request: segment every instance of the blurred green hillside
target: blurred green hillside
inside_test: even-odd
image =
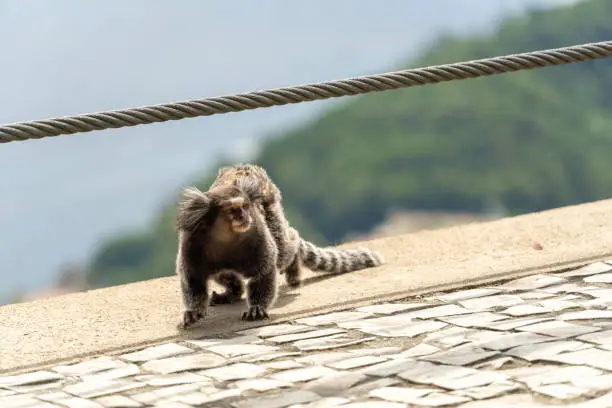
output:
[[[320,244],[339,242],[350,232],[364,232],[383,221],[388,210],[398,208],[428,210],[481,212],[488,201],[501,202],[511,215],[605,198],[612,195],[612,173],[608,167],[612,150],[612,59],[570,65],[373,94],[343,99],[317,120],[298,129],[268,138],[255,162],[265,167],[282,191],[289,218],[304,236]],[[612,39],[612,2],[592,0],[547,11],[533,11],[526,16],[507,20],[490,37],[441,39],[416,60],[399,68],[427,66]],[[111,285],[173,274],[177,240],[173,231],[174,203],[170,203],[148,231],[118,237],[101,246],[90,265],[88,277],[93,286]],[[197,185],[206,190],[216,173],[216,168],[207,170]]]

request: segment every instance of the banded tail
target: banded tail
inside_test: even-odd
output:
[[[377,266],[381,265],[384,261],[382,257],[379,253],[366,249],[343,249],[327,247],[328,248],[321,248],[301,238],[299,248],[301,261],[306,267],[313,271],[322,271],[334,273],[344,273]]]

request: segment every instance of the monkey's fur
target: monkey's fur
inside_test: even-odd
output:
[[[301,285],[302,264],[314,271],[342,273],[380,265],[383,261],[379,254],[366,249],[351,249],[319,248],[301,238],[296,230],[289,225],[283,210],[280,193],[263,168],[250,164],[239,164],[220,169],[217,178],[206,194],[195,188],[184,189],[184,200],[180,202],[176,226],[179,236],[179,247],[176,264],[177,272],[181,278],[181,283],[186,310],[184,314],[183,327],[187,327],[204,316],[208,304],[231,303],[240,299],[244,293],[243,278],[250,279],[247,288],[247,302],[250,308],[242,317],[247,320],[268,319],[268,310],[276,299],[277,285],[276,278],[278,273],[284,273],[289,287],[297,287]],[[243,219],[250,220],[245,231],[231,230],[233,216],[230,208],[240,209]],[[219,294],[214,291],[209,302],[207,282],[211,277],[224,287],[226,292]]]
[[[226,167],[220,169],[212,186],[233,185],[247,179],[251,186],[251,200],[261,196],[261,206],[267,225],[270,230],[278,248],[278,260],[277,265],[280,273],[284,273],[288,285],[293,288],[299,287],[302,282],[302,264],[313,271],[321,271],[333,273],[343,273],[380,265],[383,261],[380,254],[364,249],[352,249],[320,248],[301,238],[297,230],[291,226],[286,218],[282,204],[282,197],[280,191],[262,167],[252,164],[241,163]]]
[[[278,252],[273,238],[261,213],[251,201],[248,195],[256,195],[252,183],[240,182],[240,186],[224,185],[213,188],[204,193],[195,188],[188,188],[184,190],[185,199],[179,203],[179,212],[176,223],[179,239],[179,245],[176,263],[176,270],[179,275],[185,308],[181,327],[186,328],[205,316],[210,303],[208,286],[210,279],[214,279],[225,287],[228,295],[244,292],[242,278],[247,279],[247,296],[248,310],[243,315],[243,320],[259,320],[268,318],[268,310],[277,297],[277,268],[276,263]],[[250,189],[250,194],[244,191]]]

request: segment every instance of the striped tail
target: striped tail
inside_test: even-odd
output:
[[[300,243],[300,257],[304,265],[309,269],[313,271],[322,271],[334,273],[344,273],[377,266],[381,265],[384,261],[382,257],[379,253],[366,249],[341,249],[328,247],[326,248],[321,248],[301,238]]]

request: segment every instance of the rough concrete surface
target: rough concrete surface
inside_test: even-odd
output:
[[[612,257],[612,199],[494,221],[387,238],[357,244],[381,251],[388,262],[384,266],[311,282],[299,290],[282,296],[272,311],[273,322],[370,303],[375,300],[386,300],[489,281],[505,279],[548,269],[556,270]],[[171,277],[74,294],[27,303],[10,305],[0,308],[0,372],[15,372],[46,364],[150,344],[166,340],[207,335],[218,335],[259,325],[240,321],[244,304],[212,308],[208,317],[198,328],[182,334],[175,328],[181,314],[181,304],[176,277]]]

